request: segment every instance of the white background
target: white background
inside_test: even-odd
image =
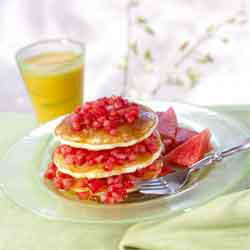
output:
[[[126,52],[127,44],[127,7],[128,1],[110,0],[93,0],[89,1],[77,0],[72,1],[64,0],[45,0],[41,1],[27,0],[0,0],[0,7],[0,100],[0,111],[31,111],[31,106],[19,75],[14,56],[16,51],[29,43],[42,39],[66,37],[85,42],[87,47],[85,97],[91,99],[104,95],[119,94],[123,80],[123,72],[116,67]],[[249,1],[223,0],[172,0],[168,1],[160,0],[141,0],[139,7],[132,12],[132,17],[141,16],[146,16],[157,34],[150,39],[135,28],[131,38],[140,40],[141,48],[151,47],[154,53],[156,69],[153,75],[147,75],[139,68],[130,69],[130,79],[137,90],[134,97],[147,97],[145,87],[155,84],[164,77],[165,71],[178,57],[177,49],[181,43],[186,40],[193,42],[202,34],[208,25],[219,22],[232,15],[242,8],[241,3]],[[201,50],[214,54],[214,63],[203,67],[199,83],[194,88],[178,87],[170,85],[164,85],[160,90],[155,98],[167,100],[178,100],[206,105],[221,104],[245,104],[250,103],[250,72],[249,68],[250,50],[250,35],[249,24],[239,26],[226,27],[215,39],[203,45]],[[225,37],[230,41],[226,45],[218,41]]]

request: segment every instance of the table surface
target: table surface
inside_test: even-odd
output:
[[[108,250],[117,249],[117,245],[123,234],[130,225],[83,224],[61,222],[55,221],[51,221],[44,219],[16,206],[13,202],[10,201],[0,192],[0,219],[1,223],[0,228],[0,250],[28,250],[26,249],[40,250],[44,249],[49,250],[78,250],[82,249],[97,250]],[[5,131],[0,140],[0,157],[9,146],[35,126],[36,124],[34,120],[30,114],[6,113],[1,113],[1,118],[0,131]],[[223,110],[224,113],[233,117],[241,121],[250,128],[250,108],[240,109],[236,107],[229,108],[215,107],[214,110]],[[10,130],[15,132],[8,133]]]

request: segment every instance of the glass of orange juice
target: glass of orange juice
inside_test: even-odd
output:
[[[82,103],[83,99],[84,64],[85,47],[82,43],[66,39],[58,39],[54,40],[47,40],[38,42],[27,46],[19,50],[16,55],[16,60],[29,95],[30,95],[31,99],[38,121],[41,123],[48,121],[64,114],[72,112],[74,108]]]

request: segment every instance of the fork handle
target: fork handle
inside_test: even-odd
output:
[[[250,148],[250,138],[248,138],[240,144],[230,148],[223,150],[224,151],[219,151],[209,155],[191,166],[190,169],[191,171],[200,169],[201,168],[205,166],[209,165],[214,162],[218,162],[229,156],[233,155],[240,152],[249,150]]]
[[[247,138],[244,142],[238,145],[231,148],[229,148],[221,152],[222,159],[224,157],[226,157],[232,155],[239,152],[249,150],[250,148],[250,138]]]

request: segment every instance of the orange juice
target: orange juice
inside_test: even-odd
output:
[[[84,71],[82,55],[69,51],[63,52],[43,52],[40,54],[26,58],[19,64],[22,76],[33,104],[39,122],[45,122],[66,113],[72,112],[74,108],[82,103]]]

